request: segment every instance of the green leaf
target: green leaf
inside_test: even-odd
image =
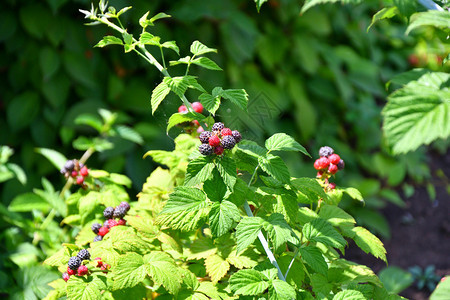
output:
[[[342,2],[343,3],[350,3],[355,4],[360,3],[364,0],[306,0],[301,10],[301,14],[305,12],[312,7],[319,4],[330,3]]]
[[[204,122],[205,118],[205,116],[196,112],[189,112],[187,113],[176,113],[174,114],[169,118],[167,128],[166,130],[167,134],[170,130],[170,129],[177,125],[185,122],[189,122],[195,120],[196,120],[200,122]]]
[[[450,14],[448,11],[430,10],[429,11],[416,13],[411,16],[410,23],[405,33],[408,34],[413,30],[421,26],[432,26],[440,28],[446,29],[450,28]]]
[[[174,192],[170,194],[169,198],[166,204],[160,214],[167,214],[176,212],[181,211],[188,211],[196,208],[202,203],[206,202],[206,196],[203,191],[196,188],[193,188],[181,186],[176,188]]]
[[[358,189],[350,187],[342,189],[341,190],[347,194],[352,198],[359,201],[364,202],[364,200],[361,193]]]
[[[113,290],[116,290],[133,287],[144,281],[147,275],[148,266],[145,263],[142,256],[136,253],[127,253],[127,254],[120,256],[115,267],[113,269],[114,280],[113,285]]]
[[[358,291],[354,290],[347,290],[337,293],[333,298],[333,300],[366,300],[366,299],[362,293]]]
[[[445,276],[447,277],[443,277],[443,278],[431,295],[430,298],[430,300],[444,300],[449,297],[448,296],[450,293],[450,276]]]
[[[220,159],[216,161],[216,167],[218,171],[224,182],[231,191],[233,191],[237,178],[236,165],[233,159],[229,157],[225,156]]]
[[[353,217],[337,206],[324,204],[320,209],[319,213],[319,217],[326,220],[331,224],[334,226],[339,227],[353,227],[353,226],[356,222]]]
[[[62,168],[67,160],[67,158],[62,154],[54,150],[45,148],[36,148],[35,151],[40,154],[47,158],[58,170],[62,169]]]
[[[136,44],[134,43],[133,42],[133,36],[130,34],[126,32],[123,32],[122,34],[124,42],[125,42],[124,47],[125,53],[129,52],[133,50],[134,50]]]
[[[168,41],[161,44],[161,47],[170,49],[174,51],[179,55],[179,47],[177,46],[175,41]]]
[[[306,155],[310,157],[309,153],[306,150],[306,149],[297,142],[290,136],[286,134],[282,133],[276,133],[266,140],[265,145],[266,149],[270,151],[299,151]]]
[[[262,223],[263,227],[269,235],[269,237],[273,244],[275,250],[279,248],[287,242],[291,237],[292,229],[287,223],[282,214],[277,213],[273,213]]]
[[[219,237],[223,235],[229,231],[235,223],[237,223],[240,219],[240,213],[238,207],[233,203],[229,201],[225,200],[220,203],[216,202],[213,204],[209,213],[209,220],[211,231],[213,237]]]
[[[261,168],[261,169],[281,182],[285,183],[289,183],[290,181],[290,176],[289,171],[286,165],[282,159],[281,158],[281,157],[270,154],[266,155],[268,156],[262,157],[263,156],[258,157],[258,162]]]
[[[283,281],[279,279],[276,279],[272,280],[272,286],[269,286],[269,299],[272,300],[296,299],[296,292],[293,286],[284,281]]]
[[[328,271],[328,266],[319,248],[312,246],[308,246],[300,248],[299,248],[301,259],[309,265],[313,270],[326,276]]]
[[[234,104],[240,108],[245,111],[247,111],[248,95],[244,89],[226,89],[228,90],[223,90],[220,94],[222,97],[230,101]]]
[[[225,276],[228,271],[230,267],[230,265],[225,259],[218,255],[214,254],[215,255],[208,256],[205,260],[205,264],[206,270],[210,277],[211,277],[211,282],[216,283]]]
[[[182,280],[180,272],[173,259],[166,253],[162,252],[155,251],[145,256],[146,265],[148,269],[148,273],[155,283],[163,285],[171,294],[177,294],[180,289]]]
[[[119,125],[114,127],[115,131],[117,132],[118,136],[126,140],[128,140],[137,144],[141,145],[145,142],[144,141],[141,135],[136,131],[132,128],[127,126],[121,125]]]
[[[102,47],[100,48],[110,45],[123,45],[123,41],[121,39],[114,36],[105,36],[104,38],[97,43],[94,47]]]
[[[86,125],[91,127],[98,131],[100,133],[101,133],[103,129],[103,125],[101,120],[95,115],[86,113],[87,114],[82,114],[76,117],[75,121],[75,124],[80,125]]]
[[[221,98],[220,96],[214,96],[207,93],[203,93],[198,98],[206,110],[207,110],[213,115],[215,115],[215,113],[218,109],[220,106],[221,100],[220,102]]]
[[[152,91],[151,102],[152,110],[152,114],[154,114],[154,113],[160,104],[170,92],[170,87],[166,84],[167,83],[163,81]]]
[[[213,161],[208,157],[203,156],[199,156],[199,157],[189,162],[186,173],[185,180],[185,186],[194,186],[202,183],[209,179],[212,175],[215,166]]]
[[[343,248],[347,244],[344,238],[336,231],[331,224],[326,221],[322,219],[316,219],[306,224],[305,224],[302,230],[304,236],[307,240],[312,241],[319,242],[332,247],[339,248]]]
[[[129,252],[145,253],[149,247],[148,243],[141,238],[141,237],[137,235],[135,230],[129,227],[121,226],[116,226],[111,228],[109,233],[107,237],[109,242],[111,243],[113,248],[122,253]]]
[[[116,173],[111,173],[109,177],[109,180],[118,185],[121,185],[131,188],[132,183],[131,179],[124,175]]]
[[[324,199],[326,203],[328,201],[328,197],[323,188],[316,179],[310,178],[298,178],[291,180],[291,185],[297,189],[296,193],[298,197],[298,201],[305,204],[317,203],[318,199]]]
[[[255,270],[251,269],[247,269],[245,270],[241,270],[235,273],[231,276],[229,281],[230,283],[230,287],[231,291],[233,291],[235,295],[257,295],[262,293],[269,287],[269,283],[266,281],[264,276],[259,272]]]
[[[254,0],[256,4],[257,7],[257,11],[260,12],[260,9],[263,3],[267,2],[269,0]]]
[[[106,289],[106,285],[104,281],[106,279],[105,277],[101,278],[97,276],[90,276],[86,279],[85,277],[80,277],[72,276],[67,283],[67,295],[68,299],[91,300],[100,300],[102,297],[102,291]]]
[[[169,18],[172,16],[165,13],[162,12],[157,14],[151,18],[150,19],[149,21],[153,23],[158,20],[165,18]]]
[[[58,70],[60,66],[60,57],[56,51],[57,50],[49,47],[44,47],[46,48],[42,48],[39,54],[39,60],[40,66],[44,79],[44,81],[48,81]]]
[[[210,48],[200,42],[196,40],[191,44],[190,51],[193,54],[197,56],[199,56],[203,54],[210,53],[212,52],[217,53],[217,50],[212,48]]]
[[[143,32],[140,36],[139,41],[141,44],[146,45],[161,46],[160,41],[160,37],[156,36],[155,36],[147,32]]]
[[[266,155],[267,151],[262,147],[260,146],[255,142],[247,140],[242,140],[238,145],[238,149],[248,155],[258,158]]]
[[[386,289],[389,293],[397,294],[401,292],[410,286],[414,281],[412,274],[398,267],[390,266],[380,271],[378,275],[380,280],[383,284]]]
[[[191,61],[191,63],[202,67],[208,69],[213,70],[217,70],[221,71],[222,70],[215,62],[208,58],[204,57],[199,57],[201,58],[197,58]]]
[[[237,250],[236,250],[238,254],[245,250],[245,249],[255,241],[262,227],[263,219],[256,217],[244,217],[237,226],[236,231],[237,246]]]
[[[396,6],[391,6],[393,7],[386,7],[377,12],[372,18],[372,21],[370,25],[368,26],[367,31],[369,31],[372,26],[377,22],[384,19],[389,19],[393,17],[399,13],[399,12]]]
[[[374,235],[366,229],[362,227],[355,227],[345,231],[345,234],[350,236],[362,250],[366,253],[370,253],[376,257],[381,259],[387,263],[386,256],[386,251],[384,247],[382,242]]]
[[[185,76],[175,77],[165,77],[163,80],[170,89],[172,91],[178,96],[181,98],[185,93],[188,88],[194,89],[198,90],[202,92],[206,92],[203,87],[200,86],[194,76],[190,76],[189,75]]]
[[[213,173],[213,177],[203,183],[203,189],[207,195],[210,200],[214,202],[221,202],[224,198],[227,191],[227,187],[224,183],[217,170],[216,168]]]
[[[33,193],[25,193],[19,195],[15,197],[9,205],[7,210],[14,212],[28,212],[36,209],[44,212],[48,211],[51,207],[47,201],[41,197]]]
[[[439,138],[445,139],[450,136],[450,89],[450,74],[444,73],[434,72],[425,74],[416,81],[409,82],[407,85],[391,94],[388,98],[388,102],[382,112],[384,117],[383,130],[388,143],[392,148],[394,154],[405,153],[416,149],[423,144],[428,144]]]

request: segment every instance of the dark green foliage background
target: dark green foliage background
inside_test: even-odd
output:
[[[275,132],[284,132],[294,137],[315,156],[321,145],[331,145],[346,160],[346,171],[336,179],[338,184],[359,187],[367,203],[365,208],[349,201],[342,203],[362,224],[388,237],[389,226],[375,210],[385,206],[385,198],[403,205],[397,194],[390,188],[400,186],[408,174],[414,174],[414,179],[420,181],[430,176],[421,151],[394,160],[383,148],[380,111],[387,95],[384,84],[395,75],[410,68],[407,58],[417,43],[416,38],[404,36],[406,25],[401,22],[378,23],[367,33],[370,17],[381,7],[367,4],[339,7],[328,5],[316,7],[300,16],[300,2],[291,0],[268,1],[258,14],[253,1],[186,0],[175,1],[109,1],[116,9],[133,4],[133,9],[124,15],[123,24],[132,32],[139,30],[135,23],[148,9],[153,14],[163,11],[174,17],[160,22],[152,29],[164,40],[176,40],[183,56],[194,39],[220,50],[211,56],[226,72],[217,72],[198,68],[194,70],[207,90],[217,85],[226,88],[245,88],[250,96],[249,116],[230,104],[222,107],[216,116],[231,127],[240,129],[243,136],[260,142]],[[45,175],[57,188],[63,185],[63,179],[47,160],[35,152],[36,147],[52,148],[71,158],[80,157],[82,153],[72,149],[72,142],[78,135],[95,135],[89,128],[75,125],[73,120],[81,113],[96,113],[98,108],[106,108],[120,114],[120,120],[136,129],[146,139],[143,147],[121,140],[113,140],[115,148],[92,157],[88,166],[113,172],[122,172],[133,180],[133,196],[137,193],[153,167],[149,159],[143,160],[142,155],[149,149],[171,149],[176,132],[165,135],[166,120],[181,103],[175,96],[151,116],[150,92],[162,79],[160,73],[151,68],[138,56],[123,53],[122,47],[92,48],[105,34],[114,33],[102,27],[86,27],[80,9],[89,9],[90,1],[47,0],[43,1],[3,0],[0,15],[0,109],[0,145],[8,145],[16,150],[12,161],[22,166],[28,175],[28,184],[24,187],[16,179],[1,184],[1,201],[6,208],[16,195],[41,186],[40,178]],[[313,161],[295,153],[285,156],[293,176],[314,176]],[[18,237],[10,244],[1,243],[6,257],[27,237]],[[1,234],[1,240],[10,240],[9,231]],[[168,53],[170,59],[177,60],[175,53]],[[151,52],[159,58],[158,51]],[[198,100],[191,96],[190,102]],[[267,114],[267,103],[271,113]]]

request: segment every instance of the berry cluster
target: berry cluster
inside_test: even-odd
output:
[[[336,183],[329,183],[328,178],[335,174],[340,170],[344,169],[345,165],[344,160],[342,160],[338,154],[335,154],[333,149],[329,146],[325,146],[320,148],[319,153],[320,158],[314,162],[314,168],[318,171],[317,178],[324,179],[327,184],[328,184],[328,188],[333,189],[336,187]]]
[[[241,141],[242,137],[240,133],[236,130],[232,131],[231,129],[225,127],[222,122],[216,122],[212,127],[212,131],[205,131],[200,134],[199,138],[202,143],[199,147],[199,152],[203,155],[207,156],[213,154],[219,155],[223,154],[224,150],[231,150],[235,145]]]
[[[191,105],[194,111],[198,113],[202,113],[203,111],[203,105],[199,102],[193,102]],[[185,105],[181,105],[178,109],[178,112],[181,113],[187,113],[188,111],[187,107]]]
[[[86,166],[75,159],[71,160],[68,160],[60,171],[66,178],[73,177],[71,178],[76,178],[76,184],[81,185],[85,184],[84,183],[84,179],[89,175],[89,171],[87,167]]]
[[[92,231],[98,235],[94,238],[93,242],[101,241],[105,235],[109,232],[110,228],[117,226],[121,226],[126,225],[126,221],[124,217],[127,213],[129,211],[130,207],[129,203],[123,200],[116,208],[110,207],[105,208],[103,214],[106,220],[103,225],[98,223],[94,223],[91,227]]]
[[[97,267],[98,267],[103,271],[105,272],[103,273],[107,273],[107,270],[109,270],[111,266],[108,264],[102,261],[103,260],[99,257],[97,257],[98,258],[95,258],[96,263],[97,261]]]
[[[74,256],[69,259],[68,264],[67,272],[66,272],[62,274],[62,278],[67,282],[72,275],[82,276],[87,275],[89,271],[86,265],[82,264],[82,262],[87,260],[88,262],[90,259],[90,254],[87,249],[83,249],[78,252],[77,256]]]

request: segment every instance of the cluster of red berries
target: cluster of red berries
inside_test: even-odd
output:
[[[82,276],[86,275],[90,272],[89,271],[86,265],[83,264],[83,261],[89,261],[90,259],[90,254],[87,249],[83,249],[78,252],[77,256],[74,256],[69,259],[68,263],[67,272],[66,272],[62,274],[62,278],[67,282],[72,275]]]
[[[325,146],[320,148],[319,153],[320,158],[314,162],[314,167],[317,171],[318,169],[317,178],[325,179],[328,184],[329,189],[334,189],[336,187],[335,183],[329,183],[328,182],[328,178],[335,174],[340,170],[344,169],[345,165],[344,160],[342,160],[338,154],[335,154],[333,149],[329,146]]]
[[[86,166],[75,159],[71,160],[68,160],[60,171],[66,178],[73,177],[71,178],[76,178],[76,184],[81,185],[85,184],[84,183],[84,179],[89,175],[89,171],[87,167]]]
[[[124,201],[114,208],[115,207],[109,207],[105,208],[103,214],[106,220],[103,225],[98,223],[94,223],[91,227],[92,231],[97,235],[93,240],[94,242],[101,241],[103,238],[109,231],[113,227],[118,226],[122,226],[126,225],[126,221],[127,220],[123,219],[129,210],[130,206],[128,202]]]
[[[203,155],[207,156],[212,154],[221,155],[223,154],[224,150],[231,150],[235,145],[241,141],[242,137],[240,133],[236,130],[232,131],[231,129],[225,127],[222,122],[216,122],[212,127],[212,131],[205,131],[200,134],[199,138],[202,143],[199,147],[199,152]]]
[[[194,111],[198,113],[202,113],[204,109],[202,104],[199,102],[193,102],[191,105]],[[204,131],[197,120],[193,120],[190,124],[194,129],[197,128],[197,132],[199,133]],[[184,113],[188,113],[188,110],[186,106],[185,105],[181,105],[178,109],[178,112],[184,114]]]

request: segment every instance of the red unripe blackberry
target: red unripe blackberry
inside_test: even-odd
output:
[[[199,152],[203,155],[207,156],[212,154],[213,152],[213,147],[208,144],[201,144],[199,147]]]
[[[227,128],[223,128],[221,131],[222,138],[223,136],[227,136],[232,135],[232,133],[231,129]]]
[[[118,222],[117,221],[113,219],[109,219],[108,222],[109,228],[110,228],[114,227],[118,225]]]
[[[78,176],[78,172],[74,170],[75,171],[71,171],[71,176],[74,178]]]
[[[117,225],[123,226],[126,225],[126,220],[125,219],[121,219],[117,221]]]
[[[318,171],[316,176],[317,178],[321,178],[323,175],[323,171]]]
[[[206,131],[202,132],[199,136],[199,138],[202,143],[203,144],[207,144],[209,143],[209,139],[212,135],[213,134],[209,131]]]
[[[114,208],[112,207],[109,207],[105,208],[105,209],[103,213],[104,216],[106,220],[113,218],[114,210]]]
[[[219,146],[221,141],[220,142],[220,138],[216,135],[212,135],[209,139],[209,145],[213,147]]]
[[[109,232],[109,229],[106,227],[101,227],[99,230],[98,235],[103,237],[104,236]]]
[[[329,160],[325,157],[322,157],[318,159],[318,167],[321,169],[326,169],[329,165],[330,164]]]
[[[76,270],[69,269],[71,268],[69,266],[67,269],[67,274],[70,275],[75,275],[76,274]]]
[[[236,142],[233,136],[224,136],[221,143],[224,149],[232,149],[236,144]]]
[[[340,159],[339,163],[337,165],[339,170],[341,170],[345,168],[345,165],[344,160]]]
[[[214,148],[214,152],[216,155],[220,155],[223,154],[224,150],[224,148],[220,146],[218,146]]]
[[[332,190],[336,188],[336,184],[334,183],[329,183],[328,187]]]
[[[96,234],[98,234],[99,229],[103,226],[102,225],[98,223],[94,223],[91,227],[92,231]]]
[[[334,152],[333,148],[332,148],[328,146],[324,146],[319,149],[319,156],[323,157],[327,157],[333,154]]]
[[[317,170],[321,170],[319,159],[316,159],[315,163],[314,161],[314,168]]]
[[[222,122],[218,122],[214,124],[213,123],[212,129],[213,131],[217,131],[219,132],[224,128],[224,124]]]
[[[333,154],[328,157],[328,158],[330,162],[331,163],[337,165],[339,162],[341,158],[340,157],[338,154]]]
[[[62,276],[63,280],[66,282],[69,280],[70,276],[68,273],[63,273]]]
[[[101,267],[103,264],[103,263],[100,257],[98,257],[94,259],[97,261],[97,267]]]
[[[198,120],[194,120],[193,119],[192,124],[196,126],[200,126],[200,122],[199,124]]]
[[[197,129],[197,133],[201,133],[205,130],[201,127],[198,127]]]
[[[89,172],[86,166],[84,166],[84,167],[80,169],[80,175],[84,177],[88,176],[89,174]]]
[[[330,164],[328,168],[328,172],[332,174],[333,174],[337,173],[338,169],[337,165],[333,164]]]
[[[85,265],[81,265],[78,269],[78,276],[83,276],[87,274],[88,273],[88,269]]]
[[[203,105],[199,102],[194,102],[193,104],[192,102],[192,107],[194,111],[198,113],[202,113],[203,111]]]
[[[181,113],[187,113],[188,111],[185,105],[181,105],[178,109],[178,112]]]
[[[78,178],[77,176],[76,183],[79,185],[83,185],[84,181],[84,177],[80,176]]]
[[[232,130],[232,135],[236,142],[237,143],[239,143],[242,139],[242,137],[239,131],[235,130],[233,132]]]

